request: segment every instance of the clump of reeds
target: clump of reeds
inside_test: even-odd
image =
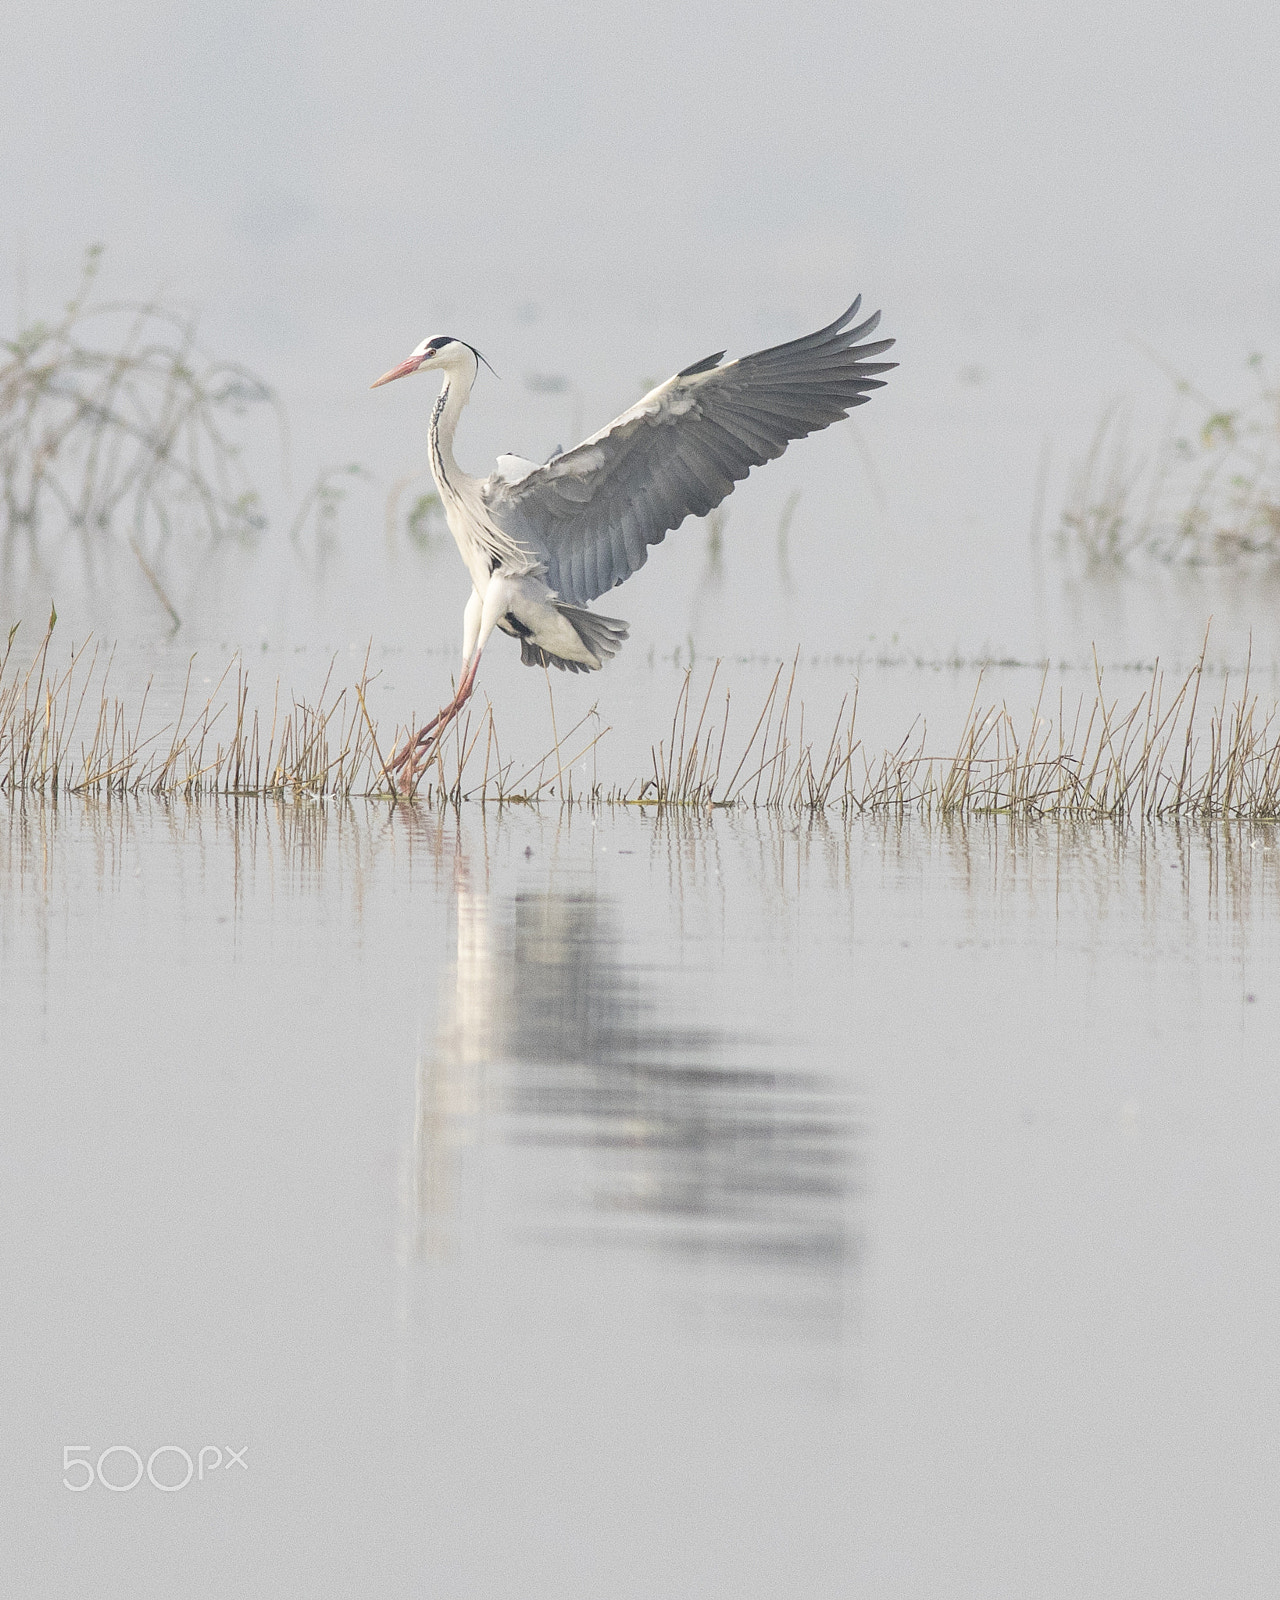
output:
[[[29,663],[12,665],[16,628],[0,657],[0,792],[205,796],[380,797],[441,805],[477,801],[501,804],[628,805],[709,810],[738,808],[797,814],[1054,817],[1087,820],[1280,819],[1280,715],[1252,692],[1248,669],[1234,697],[1226,677],[1213,703],[1201,708],[1205,656],[1171,688],[1157,665],[1148,686],[1126,705],[1110,695],[1097,665],[1092,693],[1047,705],[1044,679],[1029,721],[1021,725],[1005,705],[983,705],[980,679],[955,748],[935,752],[919,719],[897,747],[874,754],[858,736],[856,683],[821,738],[811,739],[796,691],[797,665],[777,670],[759,711],[731,738],[732,696],[717,697],[718,664],[697,697],[691,669],[678,692],[669,734],[653,751],[649,775],[607,788],[597,777],[594,752],[604,734],[593,708],[562,736],[551,704],[552,745],[532,763],[504,758],[491,705],[459,720],[414,776],[409,796],[398,793],[387,762],[408,729],[380,733],[368,710],[368,657],[356,684],[335,690],[328,676],[314,705],[274,690],[269,711],[251,706],[249,677],[243,662],[233,659],[202,704],[192,703],[190,669],[177,716],[157,727],[148,727],[149,687],[130,711],[110,689],[111,657],[92,644],[81,645],[60,668],[50,661],[51,625]],[[590,753],[593,769],[589,783],[578,766]]]
[[[799,813],[920,814],[938,818],[981,814],[1109,820],[1222,817],[1268,819],[1280,818],[1280,722],[1275,705],[1263,712],[1246,670],[1240,696],[1231,699],[1226,677],[1219,702],[1200,713],[1204,655],[1170,693],[1158,664],[1148,687],[1127,707],[1109,696],[1096,660],[1094,694],[1070,707],[1062,690],[1054,709],[1045,706],[1045,678],[1029,722],[1021,729],[1006,705],[982,705],[980,679],[956,747],[949,754],[930,750],[926,726],[919,720],[896,747],[874,755],[856,734],[857,687],[843,700],[829,731],[815,743],[806,738],[804,706],[795,701],[796,669],[778,669],[744,745],[734,753],[729,741],[731,695],[712,713],[715,670],[695,711],[690,673],[679,694],[669,737],[654,748],[652,776],[606,798],[615,802],[710,808],[742,807]]]
[[[1104,413],[1086,456],[1073,477],[1059,528],[1059,547],[1081,556],[1089,567],[1119,566],[1139,552],[1168,563],[1216,567],[1245,560],[1280,562],[1280,390],[1268,375],[1260,355],[1248,362],[1256,392],[1239,407],[1224,410],[1185,378],[1171,371],[1176,401],[1163,435],[1148,461],[1136,457],[1130,448],[1123,410],[1114,404]]]
[[[0,792],[182,795],[189,798],[212,795],[350,795],[374,788],[379,769],[361,699],[365,682],[330,696],[328,679],[315,706],[294,699],[282,706],[278,684],[269,714],[250,708],[248,674],[242,663],[233,660],[202,704],[192,703],[190,665],[177,717],[148,731],[149,683],[133,711],[110,691],[112,659],[91,642],[73,649],[65,666],[49,663],[53,619],[30,664],[9,672],[17,628],[11,629],[0,665]]]
[[[13,661],[18,626],[11,627],[0,660],[0,794],[61,793],[178,796],[190,799],[215,796],[400,797],[386,766],[400,735],[382,739],[367,707],[368,657],[357,682],[347,688],[332,688],[332,664],[315,704],[282,693],[277,681],[268,709],[250,705],[249,671],[238,657],[229,662],[204,700],[192,695],[193,657],[175,718],[149,726],[150,682],[132,710],[111,689],[112,656],[91,641],[74,648],[63,666],[50,661],[55,614],[29,663]],[[573,788],[573,768],[607,730],[582,735],[595,712],[588,713],[535,762],[518,767],[501,755],[491,707],[464,719],[415,775],[409,797],[446,804],[477,798],[509,803],[534,803],[550,792],[570,805],[585,797]]]
[[[127,537],[146,574],[176,618],[151,565],[156,552],[182,519],[208,536],[252,533],[264,525],[258,496],[245,476],[227,420],[274,398],[264,381],[240,365],[208,358],[198,346],[194,316],[162,300],[89,304],[100,263],[101,248],[88,251],[79,287],[59,318],[30,324],[0,344],[0,497],[3,501],[5,539],[24,529],[32,537],[55,513],[66,526],[90,532],[106,529],[127,514]]]
[[[860,747],[854,736],[857,694],[843,700],[820,761],[804,737],[804,707],[799,705],[794,733],[791,718],[797,666],[795,662],[783,688],[783,667],[778,668],[746,744],[735,758],[727,746],[732,696],[726,690],[722,710],[708,716],[720,666],[716,662],[692,727],[692,671],[687,672],[676,702],[669,737],[652,750],[653,772],[633,795],[631,789],[615,794],[617,800],[708,807],[746,805],[753,808],[822,810],[844,791],[854,751]]]

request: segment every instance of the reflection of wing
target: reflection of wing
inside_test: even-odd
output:
[[[686,368],[655,389],[601,432],[531,472],[494,474],[483,489],[494,522],[545,562],[548,584],[565,600],[581,605],[620,583],[644,564],[649,549],[690,515],[703,516],[721,502],[752,468],[780,455],[788,443],[841,419],[883,382],[876,376],[897,364],[870,360],[889,348],[893,340],[857,344],[878,325],[879,312],[852,328],[860,298],[834,323],[807,337],[721,365],[722,352]]]

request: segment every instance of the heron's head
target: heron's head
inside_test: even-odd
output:
[[[375,387],[422,370],[439,369],[451,374],[467,373],[473,379],[478,371],[479,361],[483,359],[475,348],[451,336],[436,336],[424,340],[405,361],[384,374],[370,386]]]

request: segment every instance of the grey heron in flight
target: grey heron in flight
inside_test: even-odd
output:
[[[473,346],[450,336],[430,337],[370,387],[423,371],[440,370],[443,381],[430,418],[429,445],[432,472],[447,520],[474,587],[464,615],[462,666],[455,697],[389,763],[395,772],[431,749],[471,695],[484,646],[496,627],[519,640],[523,663],[577,672],[597,670],[616,653],[628,634],[627,623],[586,609],[589,603],[643,567],[650,549],[691,515],[701,518],[719,505],[752,468],[780,455],[789,442],[826,427],[868,400],[894,362],[876,361],[895,341],[868,339],[879,323],[879,312],[856,324],[861,296],[837,320],[811,335],[722,364],[724,351],[694,362],[654,389],[602,430],[542,464],[506,454],[488,479],[473,478],[459,469],[452,450],[456,429],[483,360]]]

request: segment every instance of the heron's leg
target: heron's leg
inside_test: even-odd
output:
[[[412,787],[414,775],[419,758],[430,755],[461,711],[472,693],[482,652],[476,648],[469,667],[463,674],[455,698],[424,726],[387,765],[387,775],[400,773],[403,792],[408,793]]]
[[[468,668],[478,640],[483,614],[483,601],[478,591],[474,587],[464,612],[463,627],[462,666],[464,673]]]
[[[510,584],[499,574],[489,581],[482,601],[475,590],[464,614],[464,651],[470,643],[469,659],[464,668],[454,699],[423,727],[389,763],[387,773],[402,772],[402,784],[406,791],[412,786],[413,776],[419,754],[428,754],[439,742],[472,693],[482,653],[489,637],[511,603]]]
[[[408,782],[412,782],[412,770],[418,753],[425,751],[431,743],[437,743],[469,698],[473,690],[481,653],[481,632],[486,640],[497,618],[484,630],[483,602],[478,592],[473,589],[464,614],[463,663],[458,687],[453,700],[424,725],[388,765],[388,772],[397,772],[409,762]]]

